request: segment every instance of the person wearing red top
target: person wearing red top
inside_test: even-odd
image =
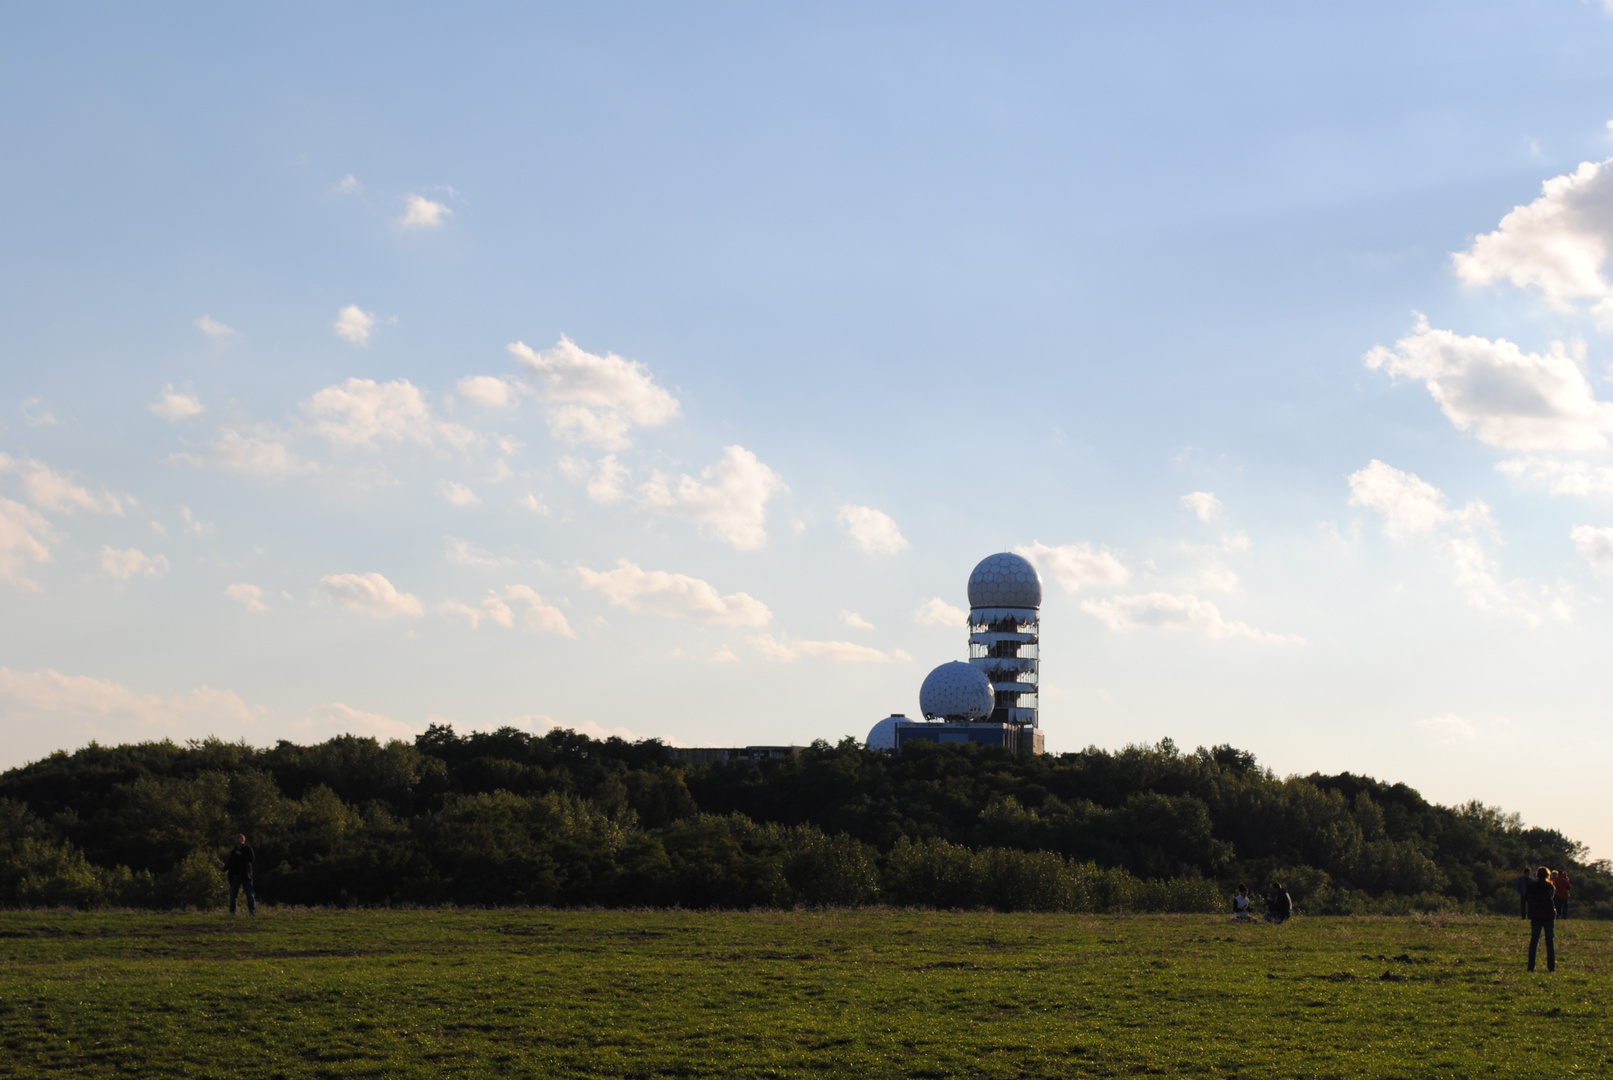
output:
[[[1566,871],[1554,871],[1550,876],[1555,895],[1554,904],[1557,918],[1568,918],[1568,911],[1571,883]]]

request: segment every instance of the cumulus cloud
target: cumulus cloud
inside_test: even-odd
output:
[[[1572,528],[1570,535],[1580,556],[1587,562],[1598,576],[1613,579],[1613,528],[1582,525]]]
[[[49,524],[41,515],[32,509],[9,499],[0,496],[0,579],[24,591],[38,591],[39,586],[22,572],[28,563],[41,563],[49,561],[50,555],[46,542],[50,534]]]
[[[470,376],[459,380],[456,387],[462,397],[480,406],[490,409],[510,409],[519,403],[519,388],[509,380],[493,376]]]
[[[399,226],[406,229],[440,227],[453,212],[445,205],[416,194],[410,194],[407,198],[406,212],[398,221]]]
[[[562,473],[575,482],[584,484],[588,498],[595,503],[606,504],[618,502],[626,496],[626,487],[630,478],[630,471],[613,455],[607,455],[594,464],[582,459],[568,456],[561,459],[559,465]]]
[[[708,658],[708,662],[718,664],[733,663],[738,662],[739,658],[727,644],[724,644]]]
[[[764,604],[743,592],[723,596],[705,580],[663,571],[646,571],[627,559],[619,559],[616,569],[608,571],[579,568],[578,573],[585,587],[602,592],[610,602],[636,612],[648,612],[672,618],[683,618],[725,625],[760,627],[767,625],[773,615]]]
[[[1462,740],[1470,740],[1476,737],[1476,731],[1471,723],[1458,715],[1453,713],[1440,716],[1426,718],[1415,722],[1415,727],[1434,736],[1436,742],[1442,745],[1450,745]]]
[[[939,597],[935,597],[920,605],[914,613],[914,621],[924,625],[938,625],[956,628],[964,626],[967,622],[968,615],[963,609],[948,603]]]
[[[1613,467],[1592,465],[1588,462],[1535,457],[1499,461],[1496,467],[1500,472],[1531,486],[1544,488],[1552,494],[1585,497],[1613,497]]]
[[[229,326],[206,315],[203,315],[195,321],[195,326],[205,334],[214,338],[230,337],[236,334],[235,330]]]
[[[890,516],[875,508],[848,504],[840,506],[836,520],[858,550],[871,554],[896,554],[910,547],[910,543],[902,534],[897,524]]]
[[[1131,578],[1131,572],[1109,548],[1098,549],[1086,542],[1054,547],[1037,542],[1030,545],[1015,547],[1015,552],[1032,561],[1039,569],[1053,577],[1067,592],[1074,593],[1087,588],[1123,585]]]
[[[40,408],[43,398],[35,396],[22,399],[18,406],[18,411],[29,424],[37,426],[52,426],[58,422],[56,417],[49,411]]]
[[[817,658],[839,663],[889,663],[898,658],[873,647],[845,641],[801,641],[765,634],[748,638],[750,642],[765,659],[783,662],[794,662],[803,658]]]
[[[356,305],[348,305],[340,310],[333,328],[338,335],[357,345],[366,346],[369,342],[376,320],[374,314],[363,310]]]
[[[1145,594],[1119,596],[1101,601],[1082,601],[1082,609],[1095,616],[1114,632],[1122,633],[1145,627],[1190,630],[1215,640],[1238,638],[1269,642],[1301,642],[1297,637],[1264,632],[1245,623],[1226,620],[1215,604],[1192,595],[1154,592]]]
[[[128,580],[135,577],[155,577],[163,575],[169,568],[169,561],[161,555],[149,556],[137,549],[116,549],[104,545],[101,557],[101,568],[104,573],[120,580]]]
[[[476,629],[484,619],[507,629],[513,628],[518,618],[524,628],[547,630],[573,639],[577,637],[561,609],[544,602],[541,596],[527,585],[510,585],[501,591],[492,589],[477,608],[454,601],[444,603],[443,610],[466,618],[471,628]]]
[[[480,499],[472,489],[461,483],[453,481],[442,481],[439,485],[439,492],[445,500],[452,505],[461,507],[481,503]]]
[[[1443,492],[1415,475],[1374,460],[1348,478],[1351,492],[1350,504],[1375,511],[1383,518],[1385,535],[1396,542],[1426,541],[1452,571],[1456,582],[1473,606],[1485,610],[1514,612],[1533,625],[1540,622],[1539,606],[1529,594],[1535,591],[1518,582],[1502,582],[1498,568],[1481,543],[1480,534],[1496,535],[1497,529],[1488,505],[1477,499],[1458,509],[1451,508]],[[1567,606],[1559,598],[1546,603],[1556,618],[1568,618]]]
[[[1473,336],[1463,337],[1450,331],[1434,329],[1421,317],[1412,333],[1398,341],[1393,349],[1377,346],[1364,357],[1367,367],[1423,381],[1449,420],[1460,430],[1472,432],[1482,443],[1506,449],[1584,451],[1607,447],[1606,431],[1613,429],[1613,404],[1598,401],[1583,367],[1583,350],[1555,343],[1548,353],[1527,353],[1510,341]]]
[[[16,474],[21,480],[23,491],[27,499],[40,509],[52,513],[70,513],[81,508],[95,513],[123,514],[123,499],[103,489],[100,494],[93,494],[85,487],[75,482],[67,475],[56,471],[43,462],[33,459],[17,459],[0,452],[0,473]]]
[[[234,734],[254,726],[257,712],[234,693],[204,686],[170,697],[139,693],[110,680],[68,675],[54,670],[22,672],[0,667],[0,720],[7,731],[10,754],[36,756],[96,739],[110,743]]]
[[[564,441],[579,445],[596,445],[607,450],[622,450],[630,444],[628,433],[635,427],[657,427],[681,413],[679,402],[670,392],[657,384],[644,364],[609,353],[603,356],[586,352],[563,335],[556,346],[541,353],[518,341],[507,346],[545,402],[551,434]]]
[[[372,572],[367,574],[349,573],[322,577],[315,589],[316,599],[323,599],[342,609],[359,612],[379,618],[388,618],[402,615],[417,616],[422,615],[422,605],[415,595],[400,592],[381,574]]]
[[[728,446],[719,462],[703,470],[700,480],[685,474],[675,484],[658,473],[642,488],[646,505],[691,518],[738,550],[753,550],[764,546],[767,540],[765,527],[766,505],[773,495],[787,489],[778,474],[742,446]]]
[[[550,514],[549,508],[535,495],[529,492],[517,500],[517,505],[538,514],[545,516]]]
[[[468,566],[483,567],[498,567],[512,564],[514,560],[498,556],[472,545],[468,541],[451,536],[445,537],[447,560],[452,563]]]
[[[1575,172],[1545,180],[1541,197],[1506,214],[1495,231],[1478,237],[1470,249],[1452,256],[1458,275],[1469,285],[1486,285],[1505,280],[1520,288],[1537,290],[1558,310],[1570,310],[1577,301],[1590,300],[1599,322],[1613,322],[1613,288],[1603,273],[1613,231],[1613,162],[1583,162]]]
[[[176,392],[171,384],[167,384],[157,400],[147,407],[152,413],[171,423],[199,415],[206,411],[201,401],[193,394]]]
[[[405,379],[380,384],[370,379],[350,378],[344,383],[323,388],[300,406],[316,431],[336,446],[347,448],[409,443],[428,448],[450,447],[463,451],[481,441],[475,431],[438,419],[421,390]]]
[[[244,583],[233,583],[226,588],[224,595],[230,599],[240,603],[248,613],[264,613],[272,610],[264,600],[264,591],[260,586]]]
[[[858,630],[871,631],[876,630],[875,626],[857,613],[846,610],[841,610],[840,619],[847,627]]]
[[[1183,495],[1180,500],[1181,505],[1195,514],[1200,521],[1208,522],[1219,516],[1222,509],[1222,505],[1219,499],[1211,492],[1196,491],[1189,494]]]
[[[244,430],[233,428],[221,429],[219,438],[200,453],[181,452],[170,455],[170,460],[185,462],[198,467],[212,466],[266,478],[280,478],[292,475],[319,471],[317,463],[301,459],[290,447],[287,433],[266,425],[257,425]]]

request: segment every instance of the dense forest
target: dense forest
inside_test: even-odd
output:
[[[1613,873],[1567,837],[1474,802],[1455,808],[1431,804],[1407,786],[1351,775],[1278,778],[1245,752],[1224,746],[1184,753],[1171,743],[1035,757],[972,746],[916,746],[900,756],[869,751],[854,741],[816,744],[793,757],[691,765],[655,741],[594,740],[562,729],[538,737],[512,729],[466,735],[435,725],[411,744],[344,736],[311,747],[282,742],[267,750],[218,741],[85,747],[0,774],[0,906],[214,907],[223,897],[222,857],[238,831],[257,849],[257,891],[267,903],[311,905],[626,905],[745,908],[878,903],[1011,910],[1218,910],[1235,881],[1285,883],[1303,912],[1388,913],[1446,909],[1516,913],[1513,881],[1522,867],[1543,864],[1570,870],[1577,914],[1613,918]]]

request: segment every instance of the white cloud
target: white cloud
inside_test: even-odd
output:
[[[539,594],[526,585],[511,585],[501,591],[489,590],[488,596],[476,608],[454,601],[443,604],[443,611],[464,616],[472,629],[477,628],[483,619],[508,629],[514,627],[517,617],[516,608],[520,609],[519,619],[525,628],[547,630],[575,639],[576,635],[562,611],[552,605],[545,603]]]
[[[239,603],[250,613],[264,613],[272,610],[264,600],[264,591],[260,586],[244,583],[235,583],[228,586],[225,591],[225,596]]]
[[[539,353],[518,340],[507,347],[528,375],[538,385],[547,408],[551,434],[569,443],[597,445],[608,450],[620,450],[629,445],[628,432],[634,427],[656,427],[680,414],[679,402],[668,390],[656,384],[646,365],[609,353],[603,356],[585,352],[563,335],[555,348]]]
[[[770,633],[748,638],[750,642],[766,659],[783,662],[794,662],[803,658],[819,658],[838,663],[889,663],[897,658],[873,647],[845,641],[793,641],[786,638],[775,639]]]
[[[200,454],[178,453],[170,455],[170,460],[183,461],[198,467],[209,465],[271,479],[319,470],[317,463],[301,459],[289,448],[287,434],[266,425],[258,425],[245,432],[234,428],[221,429],[219,438]]]
[[[1583,525],[1572,528],[1570,535],[1579,554],[1599,576],[1613,579],[1613,528]]]
[[[110,680],[66,675],[54,670],[22,672],[0,667],[0,720],[8,734],[8,755],[42,756],[54,750],[80,746],[94,738],[107,743],[142,741],[163,737],[178,738],[236,734],[255,725],[256,712],[234,693],[204,686],[172,697],[138,693]]]
[[[844,610],[840,612],[840,619],[847,627],[858,630],[871,631],[876,629],[874,625],[855,612]]]
[[[480,567],[496,567],[514,564],[514,560],[496,555],[471,545],[468,541],[448,535],[445,539],[446,545],[446,557],[449,562],[461,565]]]
[[[101,568],[107,575],[122,580],[127,580],[137,576],[144,577],[156,577],[165,574],[169,568],[169,561],[161,555],[148,556],[137,549],[116,549],[104,545],[101,557]]]
[[[362,190],[363,186],[357,179],[354,174],[350,173],[342,178],[335,187],[335,190],[340,193],[352,193]]]
[[[708,662],[721,664],[738,662],[739,658],[727,644],[724,644],[714,653],[708,658]]]
[[[517,504],[535,513],[545,516],[550,514],[549,508],[536,496],[530,492],[517,500]]]
[[[837,516],[837,521],[856,547],[867,554],[896,554],[908,548],[911,544],[902,534],[896,522],[884,512],[871,507],[846,504],[840,507]]]
[[[79,508],[99,513],[123,514],[123,500],[104,489],[100,495],[93,494],[86,488],[76,483],[65,474],[57,472],[44,463],[34,459],[16,459],[0,452],[0,473],[14,473],[21,478],[24,494],[39,509],[53,513],[71,513]]]
[[[1496,231],[1479,236],[1468,251],[1453,255],[1456,272],[1469,285],[1486,285],[1505,280],[1522,289],[1538,289],[1552,307],[1568,311],[1577,300],[1591,300],[1600,322],[1613,321],[1613,288],[1602,273],[1613,237],[1613,169],[1605,162],[1583,162],[1575,172],[1544,181],[1542,195],[1531,204],[1516,207],[1504,217]]]
[[[378,739],[410,739],[417,732],[414,727],[381,714],[357,709],[340,702],[334,702],[319,706],[309,712],[303,720],[292,723],[291,727],[298,735],[311,741],[346,734],[374,737]]]
[[[1613,497],[1613,468],[1593,465],[1586,462],[1533,457],[1500,461],[1495,468],[1502,473],[1529,485],[1546,488],[1551,494],[1585,497]]]
[[[176,392],[171,384],[167,384],[157,401],[147,406],[152,413],[171,423],[199,415],[206,411],[200,400],[192,394]]]
[[[936,596],[920,605],[914,614],[914,621],[924,625],[937,625],[960,628],[966,625],[968,616],[964,610],[949,603]]]
[[[210,337],[218,338],[232,336],[237,333],[233,328],[219,321],[213,319],[206,314],[195,320],[195,326]]]
[[[1477,736],[1472,723],[1453,713],[1423,719],[1415,722],[1415,727],[1436,737],[1435,741],[1442,745],[1451,745],[1460,740],[1471,740]]]
[[[1211,492],[1196,491],[1189,494],[1183,495],[1180,500],[1181,505],[1195,514],[1200,521],[1208,522],[1219,516],[1222,509],[1222,502]]]
[[[398,223],[401,228],[431,228],[440,227],[452,212],[447,206],[416,194],[410,194],[407,198],[407,210]]]
[[[316,596],[346,610],[361,612],[379,618],[388,618],[401,615],[418,616],[422,614],[421,602],[414,595],[400,592],[380,573],[361,574],[349,573],[322,577],[315,589]]]
[[[1364,357],[1367,367],[1422,380],[1451,423],[1491,446],[1523,450],[1592,450],[1607,447],[1606,431],[1613,429],[1613,404],[1598,401],[1583,368],[1583,350],[1555,343],[1547,354],[1527,353],[1508,340],[1458,336],[1450,331],[1432,329],[1421,316],[1413,332],[1397,342],[1393,350],[1378,345]]]
[[[1055,547],[1036,542],[1030,545],[1015,547],[1015,552],[1027,558],[1053,577],[1067,592],[1074,593],[1090,587],[1116,586],[1126,583],[1131,578],[1131,572],[1109,548],[1098,549],[1086,542]]]
[[[1376,511],[1384,519],[1384,533],[1392,540],[1403,542],[1415,539],[1426,541],[1451,569],[1457,584],[1473,606],[1485,610],[1514,612],[1533,625],[1541,622],[1538,606],[1523,583],[1501,581],[1498,568],[1480,543],[1478,533],[1497,534],[1496,525],[1486,504],[1476,499],[1457,511],[1450,508],[1443,492],[1415,475],[1375,460],[1348,478],[1351,491],[1350,504]],[[1567,619],[1569,610],[1560,598],[1546,602],[1554,617]]]
[[[338,335],[357,345],[367,346],[376,321],[374,314],[363,310],[356,305],[348,305],[340,310],[333,328]]]
[[[616,569],[602,572],[580,567],[578,572],[585,587],[601,591],[612,603],[636,612],[648,612],[672,618],[685,618],[725,625],[760,627],[771,621],[771,613],[765,605],[743,592],[720,596],[717,590],[704,580],[663,571],[646,571],[627,559],[619,559]]]
[[[18,411],[29,424],[37,426],[48,426],[55,425],[58,421],[51,411],[38,409],[43,400],[40,396],[23,398],[18,404]]]
[[[515,407],[519,402],[519,389],[515,384],[505,379],[493,376],[470,376],[459,380],[456,386],[461,396],[487,409],[507,409]]]
[[[383,443],[411,443],[434,449],[446,444],[461,451],[481,441],[473,430],[437,419],[421,390],[405,379],[380,384],[368,379],[350,378],[343,384],[329,386],[314,394],[300,406],[316,431],[338,447],[373,447]]]
[[[480,499],[472,489],[462,483],[446,480],[439,483],[439,492],[446,501],[455,506],[461,507],[481,503]]]
[[[630,475],[628,468],[620,463],[615,455],[607,455],[593,465],[583,459],[567,456],[558,461],[563,474],[575,482],[584,483],[589,499],[595,503],[606,504],[618,502],[625,497]]]
[[[1216,641],[1242,637],[1258,641],[1299,643],[1303,639],[1261,631],[1242,622],[1228,622],[1215,605],[1191,594],[1153,593],[1114,597],[1103,601],[1083,600],[1082,609],[1100,619],[1112,632],[1123,633],[1142,627],[1192,630]]]
[[[49,561],[50,553],[46,543],[50,532],[48,523],[40,514],[28,507],[0,496],[0,579],[18,588],[28,591],[37,591],[40,587],[22,573],[23,568],[28,562],[41,563]]]
[[[786,489],[779,475],[742,446],[728,446],[718,463],[703,470],[699,479],[684,474],[675,486],[658,472],[643,488],[644,500],[648,505],[694,519],[739,550],[755,550],[765,545],[767,538],[765,526],[766,504],[773,495]]]
[[[185,531],[199,537],[210,534],[214,531],[214,527],[211,523],[201,522],[187,505],[180,505],[180,518],[184,523]]]

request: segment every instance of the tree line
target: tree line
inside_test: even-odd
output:
[[[411,743],[344,736],[306,747],[282,741],[270,749],[214,740],[84,747],[0,773],[0,906],[216,907],[223,895],[222,858],[237,832],[246,832],[257,853],[258,894],[269,903],[312,905],[580,905],[735,908],[884,904],[1042,911],[1197,911],[1222,909],[1232,882],[1284,882],[1303,910],[1319,913],[1390,913],[1446,909],[1516,912],[1513,880],[1525,864],[1569,868],[1581,913],[1613,918],[1613,871],[1559,831],[1524,827],[1516,816],[1473,802],[1455,808],[1431,804],[1408,787],[1349,774],[1280,778],[1228,745],[1184,753],[1171,743],[1036,757],[972,746],[919,746],[899,756],[869,751],[853,740],[815,744],[792,757],[689,765],[657,741],[596,740],[562,729],[538,736],[514,729],[465,735],[434,725]]]

